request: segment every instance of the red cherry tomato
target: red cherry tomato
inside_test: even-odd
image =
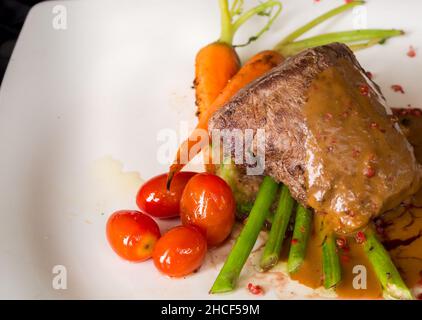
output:
[[[163,273],[172,277],[180,277],[185,276],[195,271],[201,266],[206,254],[207,246],[206,239],[199,229],[193,226],[179,226],[170,230],[159,239],[153,251],[153,260],[156,267]]]
[[[114,213],[109,217],[106,228],[107,239],[113,250],[121,257],[126,260],[134,262],[140,262],[149,259],[152,255],[153,249],[160,235],[159,227],[155,221],[150,217],[138,211],[121,210]]]
[[[230,187],[223,179],[215,175],[204,173],[195,175],[188,183],[183,193],[180,205],[180,212],[183,225],[187,225],[191,224],[196,226],[205,232],[207,238],[208,244],[213,246],[222,243],[229,235],[232,229],[235,219],[235,200]]]
[[[180,172],[174,176],[169,192],[166,187],[167,178],[167,174],[163,174],[152,178],[142,185],[137,195],[136,202],[141,211],[157,218],[170,218],[179,216],[180,204],[180,200],[183,191],[187,183],[196,173],[194,172]]]

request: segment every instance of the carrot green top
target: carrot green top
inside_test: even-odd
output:
[[[255,7],[254,7],[243,13],[243,0],[234,0],[230,8],[227,0],[219,0],[221,19],[221,33],[219,41],[231,45],[233,44],[233,39],[235,34],[239,28],[255,15],[266,16],[269,18],[267,24],[257,33],[251,37],[249,39],[246,44],[239,45],[244,46],[258,39],[261,35],[267,31],[278,16],[282,10],[282,6],[280,2],[276,0],[269,0]],[[233,18],[237,17],[237,19]]]

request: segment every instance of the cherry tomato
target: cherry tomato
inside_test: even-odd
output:
[[[200,230],[193,226],[179,226],[170,230],[159,239],[153,251],[153,260],[156,267],[163,273],[172,277],[180,277],[185,276],[193,272],[199,268],[204,260],[207,248],[207,242]]]
[[[186,186],[181,199],[180,206],[181,217],[183,226],[191,224],[196,226],[205,232],[207,238],[208,244],[213,246],[222,243],[229,235],[232,229],[235,219],[235,200],[230,187],[223,179],[215,175],[205,173],[198,174],[191,179]]]
[[[150,217],[138,211],[122,210],[114,213],[109,217],[106,228],[107,238],[113,250],[121,257],[126,260],[134,262],[140,262],[149,259],[152,255],[153,249],[160,235],[159,227],[155,221]]]
[[[141,211],[157,218],[170,218],[179,216],[180,204],[180,199],[183,191],[187,183],[196,173],[194,172],[180,172],[174,176],[169,192],[166,187],[167,178],[167,174],[164,174],[154,177],[142,185],[137,195],[136,202]]]

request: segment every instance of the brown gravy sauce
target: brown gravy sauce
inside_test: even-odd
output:
[[[308,128],[306,145],[306,166],[305,171],[308,205],[317,211],[325,213],[333,230],[341,234],[351,233],[367,225],[371,219],[386,211],[395,207],[420,188],[420,168],[415,159],[412,148],[398,128],[387,115],[383,101],[363,73],[345,60],[341,60],[335,67],[328,68],[315,79],[310,86],[307,103],[304,107],[305,120]]]
[[[418,285],[422,285],[422,188],[419,192],[395,208],[388,211],[373,222],[373,227],[379,235],[406,283],[411,289]],[[382,298],[382,289],[372,268],[364,253],[361,245],[357,243],[353,237],[342,237],[347,243],[346,250],[338,247],[342,269],[342,280],[335,290],[339,298],[362,299],[377,299]],[[292,278],[305,285],[315,289],[322,286],[322,271],[321,240],[315,231],[319,228],[321,215],[315,215],[313,232],[307,250],[306,260],[301,268]],[[396,117],[409,141],[414,148],[417,159],[422,164],[422,113],[405,111],[402,109],[393,111]],[[367,289],[354,290],[353,283],[354,275],[353,268],[357,265],[362,265],[366,267],[367,273]]]
[[[338,248],[342,271],[342,279],[335,291],[338,297],[348,299],[378,299],[382,298],[382,289],[372,268],[364,253],[362,246],[355,241],[353,237],[341,237],[346,243],[345,248]],[[290,275],[293,279],[304,285],[314,289],[322,287],[323,283],[322,260],[322,242],[321,237],[316,231],[319,226],[319,221],[318,216],[315,216],[312,236],[310,238],[306,254],[306,259],[302,266],[296,274]],[[353,281],[356,274],[353,269],[358,265],[366,267],[366,289],[362,289],[356,290],[353,286]]]
[[[398,207],[381,216],[377,223],[378,227],[378,231],[382,238],[385,246],[389,251],[404,280],[407,284],[411,288],[418,284],[422,286],[422,189],[409,199],[405,201]],[[419,163],[422,163],[422,112],[419,110],[401,109],[395,109],[394,113],[398,120],[403,131],[414,148],[416,157]]]

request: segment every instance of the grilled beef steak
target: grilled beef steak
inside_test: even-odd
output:
[[[391,121],[387,114],[384,99],[378,86],[369,79],[347,46],[337,43],[308,50],[288,60],[242,90],[226,105],[213,116],[209,124],[209,129],[253,129],[265,129],[265,174],[287,185],[296,200],[320,213],[325,215],[335,231],[348,234],[366,225],[370,219],[398,205],[409,196],[417,191],[420,185],[421,168],[415,159],[412,148],[396,124]]]

